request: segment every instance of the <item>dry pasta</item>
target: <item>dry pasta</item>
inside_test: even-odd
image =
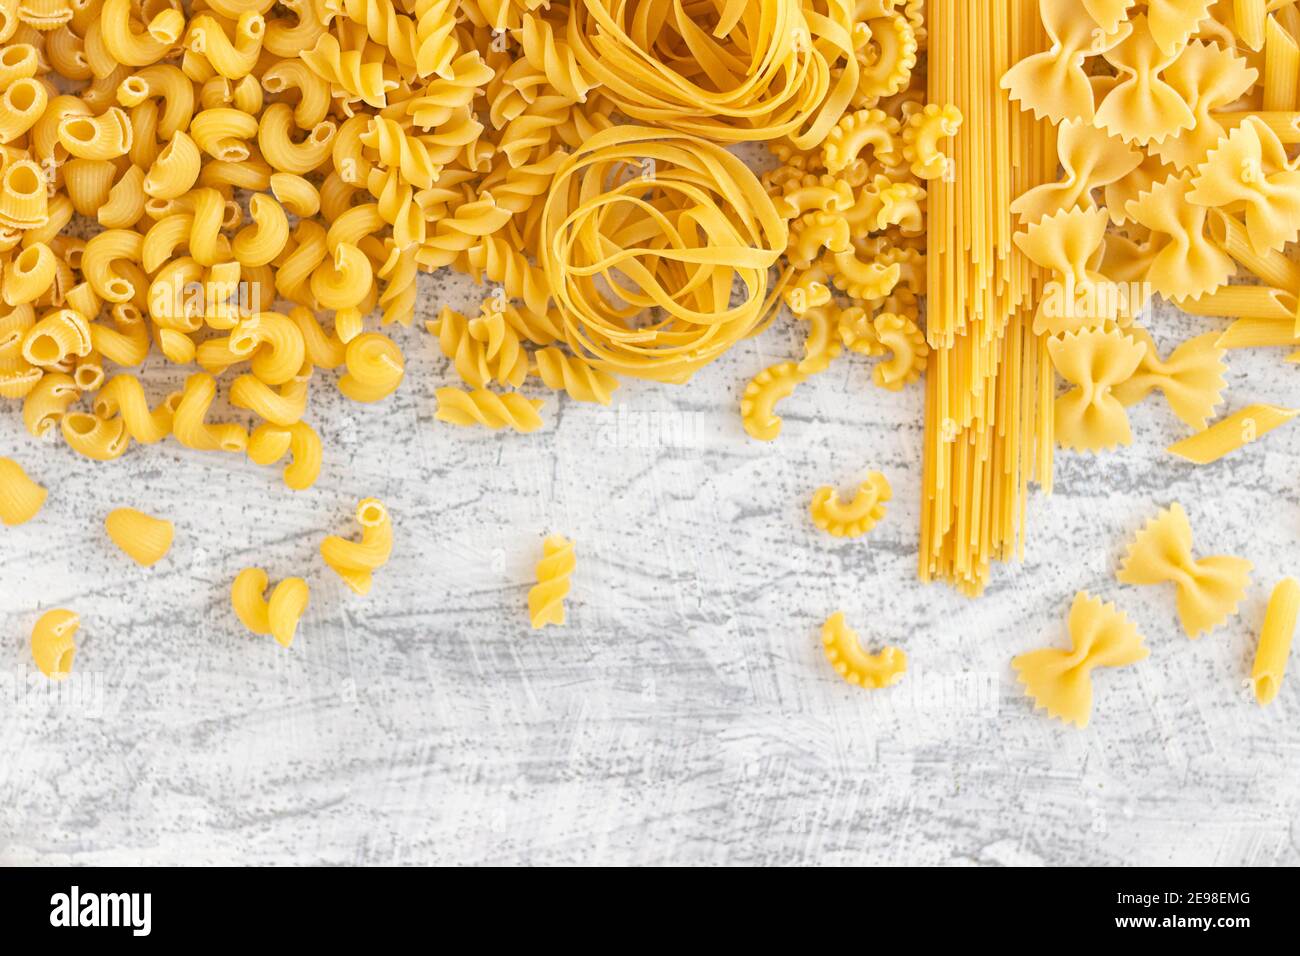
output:
[[[320,547],[322,558],[356,594],[364,595],[370,592],[374,572],[389,560],[393,543],[392,521],[387,508],[375,498],[366,498],[359,503],[355,512],[356,521],[361,525],[361,542],[356,542],[334,535],[326,537]]]
[[[1034,700],[1035,708],[1046,710],[1048,715],[1083,729],[1090,722],[1093,706],[1092,671],[1098,667],[1116,667],[1129,665],[1149,657],[1149,652],[1135,626],[1121,611],[1082,591],[1075,596],[1068,618],[1071,647],[1068,651],[1051,648],[1028,652],[1013,659],[1012,664],[1028,695]]]
[[[529,589],[528,602],[530,624],[535,629],[550,625],[564,625],[566,617],[564,601],[570,591],[570,579],[576,565],[574,544],[561,535],[552,534],[543,541],[543,556],[536,566],[537,584]]]
[[[171,521],[154,517],[131,508],[119,508],[109,513],[105,521],[106,530],[113,543],[137,563],[146,567],[151,566],[165,557],[171,547],[174,536],[174,527]]]
[[[286,578],[277,583],[268,601],[264,597],[269,581],[266,572],[259,568],[246,568],[237,575],[231,589],[231,604],[241,623],[252,633],[260,635],[271,634],[282,647],[291,645],[309,600],[309,587],[302,578]]]
[[[0,521],[7,526],[14,526],[22,524],[34,518],[44,505],[48,495],[47,490],[30,478],[19,464],[11,459],[0,456]]]
[[[1245,559],[1229,556],[1213,556],[1196,560],[1192,553],[1192,530],[1187,514],[1180,504],[1175,503],[1147,522],[1132,542],[1117,574],[1118,581],[1138,585],[1173,583],[1177,589],[1176,602],[1179,619],[1188,637],[1194,639],[1217,627],[1234,614],[1246,591],[1252,564]]]
[[[827,660],[839,675],[850,684],[868,689],[881,689],[898,683],[907,671],[907,655],[898,647],[888,646],[876,654],[869,654],[861,644],[858,634],[847,625],[843,612],[837,612],[826,621],[822,629],[823,652]]]
[[[1267,705],[1275,699],[1283,679],[1300,611],[1300,582],[1288,577],[1279,582],[1274,589],[1269,601],[1251,672],[1251,680],[1256,698],[1260,705]]]
[[[62,680],[69,676],[77,650],[75,636],[80,626],[80,617],[76,612],[66,609],[54,609],[43,614],[37,621],[31,633],[30,644],[32,658],[40,672],[54,680]]]

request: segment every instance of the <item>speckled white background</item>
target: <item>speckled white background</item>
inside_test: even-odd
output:
[[[1293,675],[1270,710],[1256,708],[1243,688],[1269,589],[1281,573],[1300,573],[1300,429],[1280,429],[1238,458],[1197,470],[1160,450],[1185,432],[1158,396],[1133,411],[1135,446],[1098,459],[1061,454],[1054,497],[1034,496],[1026,564],[1001,570],[978,602],[915,581],[923,390],[894,394],[871,387],[867,360],[846,356],[782,405],[786,428],[773,445],[748,440],[737,419],[740,389],[763,365],[797,354],[797,330],[788,322],[741,346],[682,388],[628,382],[609,409],[547,397],[545,430],[529,437],[458,429],[435,422],[433,389],[451,378],[430,337],[416,328],[398,336],[409,356],[409,377],[398,395],[374,407],[349,404],[323,375],[308,413],[328,445],[321,482],[298,495],[241,457],[194,453],[168,441],[100,466],[28,438],[12,405],[0,417],[0,448],[51,489],[40,518],[0,536],[0,863],[565,863],[1300,864],[1300,674]],[[1063,641],[1065,612],[1080,587],[1118,602],[1147,635],[1152,657],[1133,668],[1098,673],[1095,720],[1081,733],[1032,712],[1008,665],[1016,652]],[[1197,643],[1180,635],[1170,589],[1121,587],[1113,572],[1131,533],[1158,508],[1176,499],[1188,506],[1200,551],[1244,554],[1257,566],[1241,616]],[[353,598],[319,561],[321,536],[349,530],[357,498],[380,495],[397,518],[396,553],[367,599]],[[228,605],[229,582],[247,564],[309,578],[312,603],[291,651],[242,630]],[[818,626],[836,608],[871,642],[903,645],[913,666],[900,686],[871,695],[841,682],[821,657]],[[819,534],[806,515],[808,496],[823,482],[849,488],[871,467],[885,471],[896,492],[886,520],[868,538],[848,543]],[[579,558],[566,627],[530,632],[524,602],[543,535],[554,529],[576,539]],[[26,636],[40,611],[72,606],[83,618],[76,678],[56,697],[30,663]],[[175,518],[178,541],[167,560],[146,572],[116,553],[101,529],[106,511],[126,503]],[[1232,355],[1230,404],[1300,401],[1296,369],[1277,352]],[[473,287],[443,276],[421,278],[422,310],[474,305]],[[1167,313],[1154,322],[1161,348],[1219,323]],[[155,369],[157,394],[181,376]]]

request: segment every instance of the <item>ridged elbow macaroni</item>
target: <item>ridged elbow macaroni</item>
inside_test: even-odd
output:
[[[141,566],[152,566],[165,557],[172,545],[174,537],[174,526],[171,521],[151,516],[137,510],[123,507],[110,512],[105,521],[107,534],[117,547]]]

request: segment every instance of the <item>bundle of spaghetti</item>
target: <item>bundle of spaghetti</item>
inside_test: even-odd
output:
[[[965,119],[945,175],[931,183],[928,206],[927,337],[931,350],[927,375],[927,408],[919,573],[923,580],[944,579],[970,595],[983,591],[993,559],[1008,560],[1023,554],[1026,504],[1030,482],[1037,481],[1050,489],[1053,444],[1051,406],[1053,383],[1044,343],[1032,330],[1033,311],[1046,277],[1014,244],[1015,223],[1009,206],[1027,188],[1053,179],[1056,165],[1054,129],[1015,109],[999,86],[1003,73],[1021,57],[1047,46],[1033,0],[933,0],[929,6],[928,98],[957,106]]]

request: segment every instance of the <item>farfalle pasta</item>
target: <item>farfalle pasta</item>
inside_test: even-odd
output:
[[[1146,350],[1134,374],[1112,388],[1113,395],[1126,406],[1139,402],[1155,390],[1160,390],[1174,413],[1181,420],[1195,429],[1203,429],[1222,401],[1222,394],[1227,384],[1225,376],[1227,367],[1223,360],[1226,350],[1218,344],[1219,333],[1212,332],[1190,339],[1176,347],[1167,359],[1161,359],[1155,343],[1146,329],[1135,326],[1126,332],[1130,338],[1145,345]]]
[[[1068,626],[1071,642],[1070,650],[1047,648],[1025,653],[1013,658],[1012,665],[1036,708],[1044,710],[1051,716],[1082,729],[1090,722],[1093,709],[1093,671],[1099,667],[1118,667],[1130,665],[1149,657],[1149,652],[1135,626],[1121,611],[1082,591],[1076,595],[1069,613]]]
[[[1117,575],[1122,583],[1140,585],[1175,584],[1178,616],[1186,634],[1194,639],[1214,629],[1235,613],[1246,591],[1252,564],[1245,559],[1229,556],[1215,556],[1199,559],[1193,557],[1192,529],[1187,515],[1180,504],[1175,503],[1145,524],[1130,546]]]
[[[1055,431],[1058,442],[1065,448],[1094,452],[1132,443],[1132,434],[1125,407],[1114,391],[1117,386],[1131,379],[1138,369],[1146,353],[1146,346],[1113,327],[1105,331],[1086,330],[1047,340],[1054,368],[1073,388],[1055,399]]]

